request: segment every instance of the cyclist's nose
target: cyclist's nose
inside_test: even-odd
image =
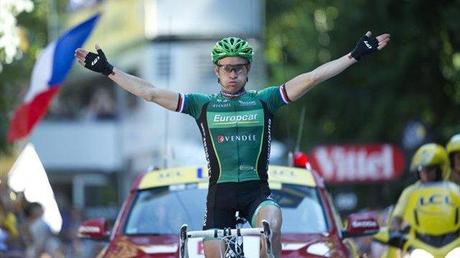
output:
[[[232,69],[229,74],[230,78],[232,78],[233,79],[238,77],[238,74],[236,70],[234,69]]]

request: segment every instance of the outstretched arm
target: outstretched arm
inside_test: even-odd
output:
[[[365,36],[360,39],[353,51],[346,55],[332,61],[326,63],[309,72],[301,74],[290,80],[285,84],[286,91],[288,96],[291,101],[294,101],[301,97],[312,88],[316,85],[340,73],[350,66],[358,61],[362,57],[385,47],[390,39],[390,34],[383,34],[376,37],[371,37],[371,32],[367,32]]]
[[[147,101],[153,102],[161,106],[170,110],[175,111],[177,107],[179,95],[178,93],[170,90],[158,88],[153,85],[145,80],[135,76],[126,73],[119,69],[115,67],[112,74],[108,76],[111,79],[121,87],[126,90],[137,96],[142,98]]]
[[[80,48],[75,51],[75,56],[81,65],[93,71],[101,73],[107,76],[122,88],[131,93],[148,101],[150,101],[170,110],[176,110],[179,96],[179,94],[173,91],[158,88],[147,81],[135,76],[129,74],[109,64],[102,50],[96,45],[97,54]]]

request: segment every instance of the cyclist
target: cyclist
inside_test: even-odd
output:
[[[414,155],[411,162],[410,170],[417,173],[418,181],[404,189],[392,213],[392,216],[390,222],[390,229],[396,231],[404,229],[405,225],[403,219],[406,207],[408,206],[408,200],[411,193],[425,186],[428,186],[434,183],[442,183],[447,188],[453,189],[453,191],[457,191],[457,187],[453,183],[446,181],[449,177],[450,171],[448,163],[447,151],[440,145],[432,143],[421,145]]]
[[[450,162],[451,172],[450,180],[457,184],[458,185],[460,185],[460,134],[455,134],[457,135],[452,136],[448,143],[447,142],[446,148]]]
[[[277,258],[281,253],[281,242],[280,235],[282,219],[280,207],[270,196],[270,191],[267,181],[267,174],[273,113],[281,107],[300,98],[315,85],[338,74],[356,62],[362,57],[385,47],[390,39],[389,33],[374,37],[368,31],[358,42],[355,48],[349,53],[337,59],[324,64],[310,72],[299,75],[280,86],[271,87],[258,91],[246,91],[245,86],[253,57],[253,49],[246,40],[234,37],[225,38],[217,42],[211,51],[211,58],[215,66],[214,70],[220,86],[220,93],[212,95],[193,94],[183,94],[155,87],[151,83],[126,73],[110,64],[101,49],[96,45],[97,54],[81,49],[77,49],[75,55],[79,63],[90,70],[104,74],[124,89],[136,95],[170,110],[188,114],[195,118],[202,135],[210,176],[206,211],[203,229],[234,227],[236,210],[254,226],[260,227],[263,219],[269,220],[273,233],[273,252]],[[206,257],[220,257],[223,243],[219,240],[212,239],[204,243]]]

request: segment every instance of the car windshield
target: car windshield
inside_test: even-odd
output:
[[[145,235],[168,234],[178,234],[182,224],[188,224],[189,229],[194,230],[202,230],[207,190],[200,188],[196,185],[188,185],[164,187],[149,189],[138,192],[129,214],[124,230],[126,235]],[[272,189],[272,197],[282,206],[283,219],[282,233],[319,233],[328,231],[324,210],[319,197],[318,191],[314,188],[296,185],[283,185],[282,189]]]

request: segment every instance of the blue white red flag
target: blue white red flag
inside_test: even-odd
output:
[[[27,136],[46,113],[49,105],[53,98],[58,92],[70,70],[74,62],[74,53],[76,49],[81,47],[90,35],[101,14],[97,14],[70,29],[48,45],[42,52],[35,64],[32,72],[31,83],[30,87],[22,103],[15,112],[9,124],[7,139],[10,143]]]

